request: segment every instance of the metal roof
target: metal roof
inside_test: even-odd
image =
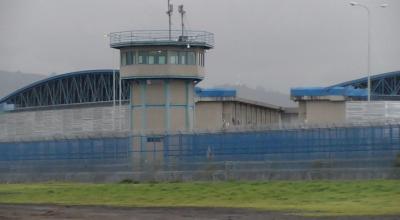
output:
[[[247,104],[252,105],[259,106],[267,108],[279,110],[283,110],[283,108],[278,106],[274,105],[264,102],[237,97],[237,93],[236,89],[232,88],[208,88],[206,89],[198,87],[195,87],[195,90],[197,98],[196,102],[235,102]]]
[[[354,87],[350,86],[342,87],[336,86],[334,87],[314,87],[296,88],[292,88],[290,94],[291,92],[291,96],[297,97],[306,96],[337,96],[356,97],[366,97],[368,92],[364,89],[355,89]]]
[[[332,86],[315,88],[311,87],[307,88],[293,88],[291,92],[291,97],[300,96],[317,96],[321,96],[336,95],[340,94],[347,97],[356,96],[361,97],[366,96],[362,90],[367,89],[367,77],[363,77],[358,79],[348,81],[333,85]],[[400,71],[394,71],[386,73],[374,75],[371,76],[371,99],[376,100],[400,100]],[[347,88],[354,88],[351,91]]]
[[[110,69],[102,69],[98,70],[89,70],[73,72],[63,74],[54,76],[35,82],[15,91],[1,99],[0,100],[0,104],[14,105],[16,109],[24,108],[49,106],[70,104],[74,104],[113,101],[114,96],[112,87],[113,81],[113,73],[115,73],[116,82],[119,80],[119,71]],[[127,84],[123,81],[121,96],[123,100],[127,99]],[[118,83],[115,84],[116,92],[115,97],[118,98],[119,87]]]
[[[236,89],[226,88],[210,88],[206,89],[198,87],[196,87],[195,90],[197,96],[200,97],[236,97],[237,94]]]
[[[330,86],[328,87],[343,87],[347,86],[352,85],[352,86],[357,85],[364,83],[366,84],[368,78],[367,77],[363,77],[361,78],[344,82]],[[371,75],[371,81],[375,81],[377,80],[391,78],[396,77],[400,77],[400,71],[394,71],[392,72],[384,73],[375,75]]]

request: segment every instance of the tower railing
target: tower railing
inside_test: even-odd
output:
[[[214,34],[206,31],[198,31],[186,30],[182,36],[182,30],[171,30],[171,37],[168,30],[134,30],[132,31],[114,32],[109,34],[111,47],[116,47],[134,45],[150,45],[154,44],[157,45],[161,44],[166,45],[181,45],[202,46],[212,48],[214,45]]]

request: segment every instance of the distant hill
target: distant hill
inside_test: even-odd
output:
[[[47,77],[46,75],[27,73],[23,73],[18,71],[16,72],[12,72],[4,71],[0,70],[0,98],[2,98],[7,95],[16,90],[17,89],[21,88],[33,82],[43,79]]]
[[[285,107],[297,107],[297,103],[296,103],[291,100],[290,99],[290,95],[276,91],[268,90],[263,87],[256,87],[255,89],[247,86],[245,85],[235,85],[225,84],[223,85],[219,85],[215,87],[231,88],[235,88],[238,92],[238,96],[243,98],[250,99],[275,105]]]

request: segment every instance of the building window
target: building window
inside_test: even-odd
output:
[[[158,52],[157,50],[157,64],[166,64],[166,61],[167,53],[168,52],[164,51],[159,50]]]
[[[178,51],[180,52],[174,51],[170,51],[169,54],[170,64],[190,65],[196,65],[196,56],[195,52],[189,51]]]
[[[147,64],[147,52],[145,51],[139,51],[138,62],[140,64]]]
[[[199,52],[198,57],[198,65],[203,66],[204,66],[204,52]]]
[[[182,51],[183,52],[179,52],[179,64],[184,65],[186,64],[186,52]]]
[[[125,52],[121,52],[121,66],[136,64],[135,60],[136,54],[135,56],[135,51],[127,51]]]
[[[176,51],[168,51],[169,60],[169,64],[176,64],[180,63],[177,61],[179,60],[178,57],[178,52]]]
[[[152,51],[150,53],[149,51],[148,59],[148,63],[146,64],[155,64],[156,63],[155,60],[156,56],[156,52]]]
[[[200,64],[201,54],[197,55],[194,51],[171,51],[160,50],[156,51],[138,51],[137,61],[136,59],[136,55],[134,51],[127,52],[121,54],[121,65],[126,64],[124,65],[139,64],[172,64],[177,65],[175,64],[186,65],[193,65]]]
[[[166,51],[162,51],[160,50],[158,51],[139,51],[138,62],[140,64],[166,64],[166,60],[167,58],[166,53],[167,55]]]
[[[121,57],[120,62],[121,60],[121,66],[123,66],[127,65],[126,60],[126,54],[127,56],[126,52],[121,52]]]
[[[202,58],[202,54],[200,51],[198,54],[198,61],[197,59],[198,65],[202,66],[201,65],[201,58],[202,60],[201,56]]]
[[[129,65],[135,64],[135,52],[133,51],[128,51],[126,57],[126,64]]]
[[[196,65],[196,57],[194,52],[187,52],[187,64],[190,65]]]

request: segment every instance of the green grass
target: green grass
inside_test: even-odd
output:
[[[392,180],[375,180],[373,181],[296,181],[292,182],[286,181],[260,182],[204,182],[170,183],[117,184],[86,184],[64,183],[28,184],[0,184],[0,203],[23,204],[52,204],[75,205],[97,205],[143,207],[229,207],[248,208],[295,213],[305,215],[400,215],[400,181]]]

